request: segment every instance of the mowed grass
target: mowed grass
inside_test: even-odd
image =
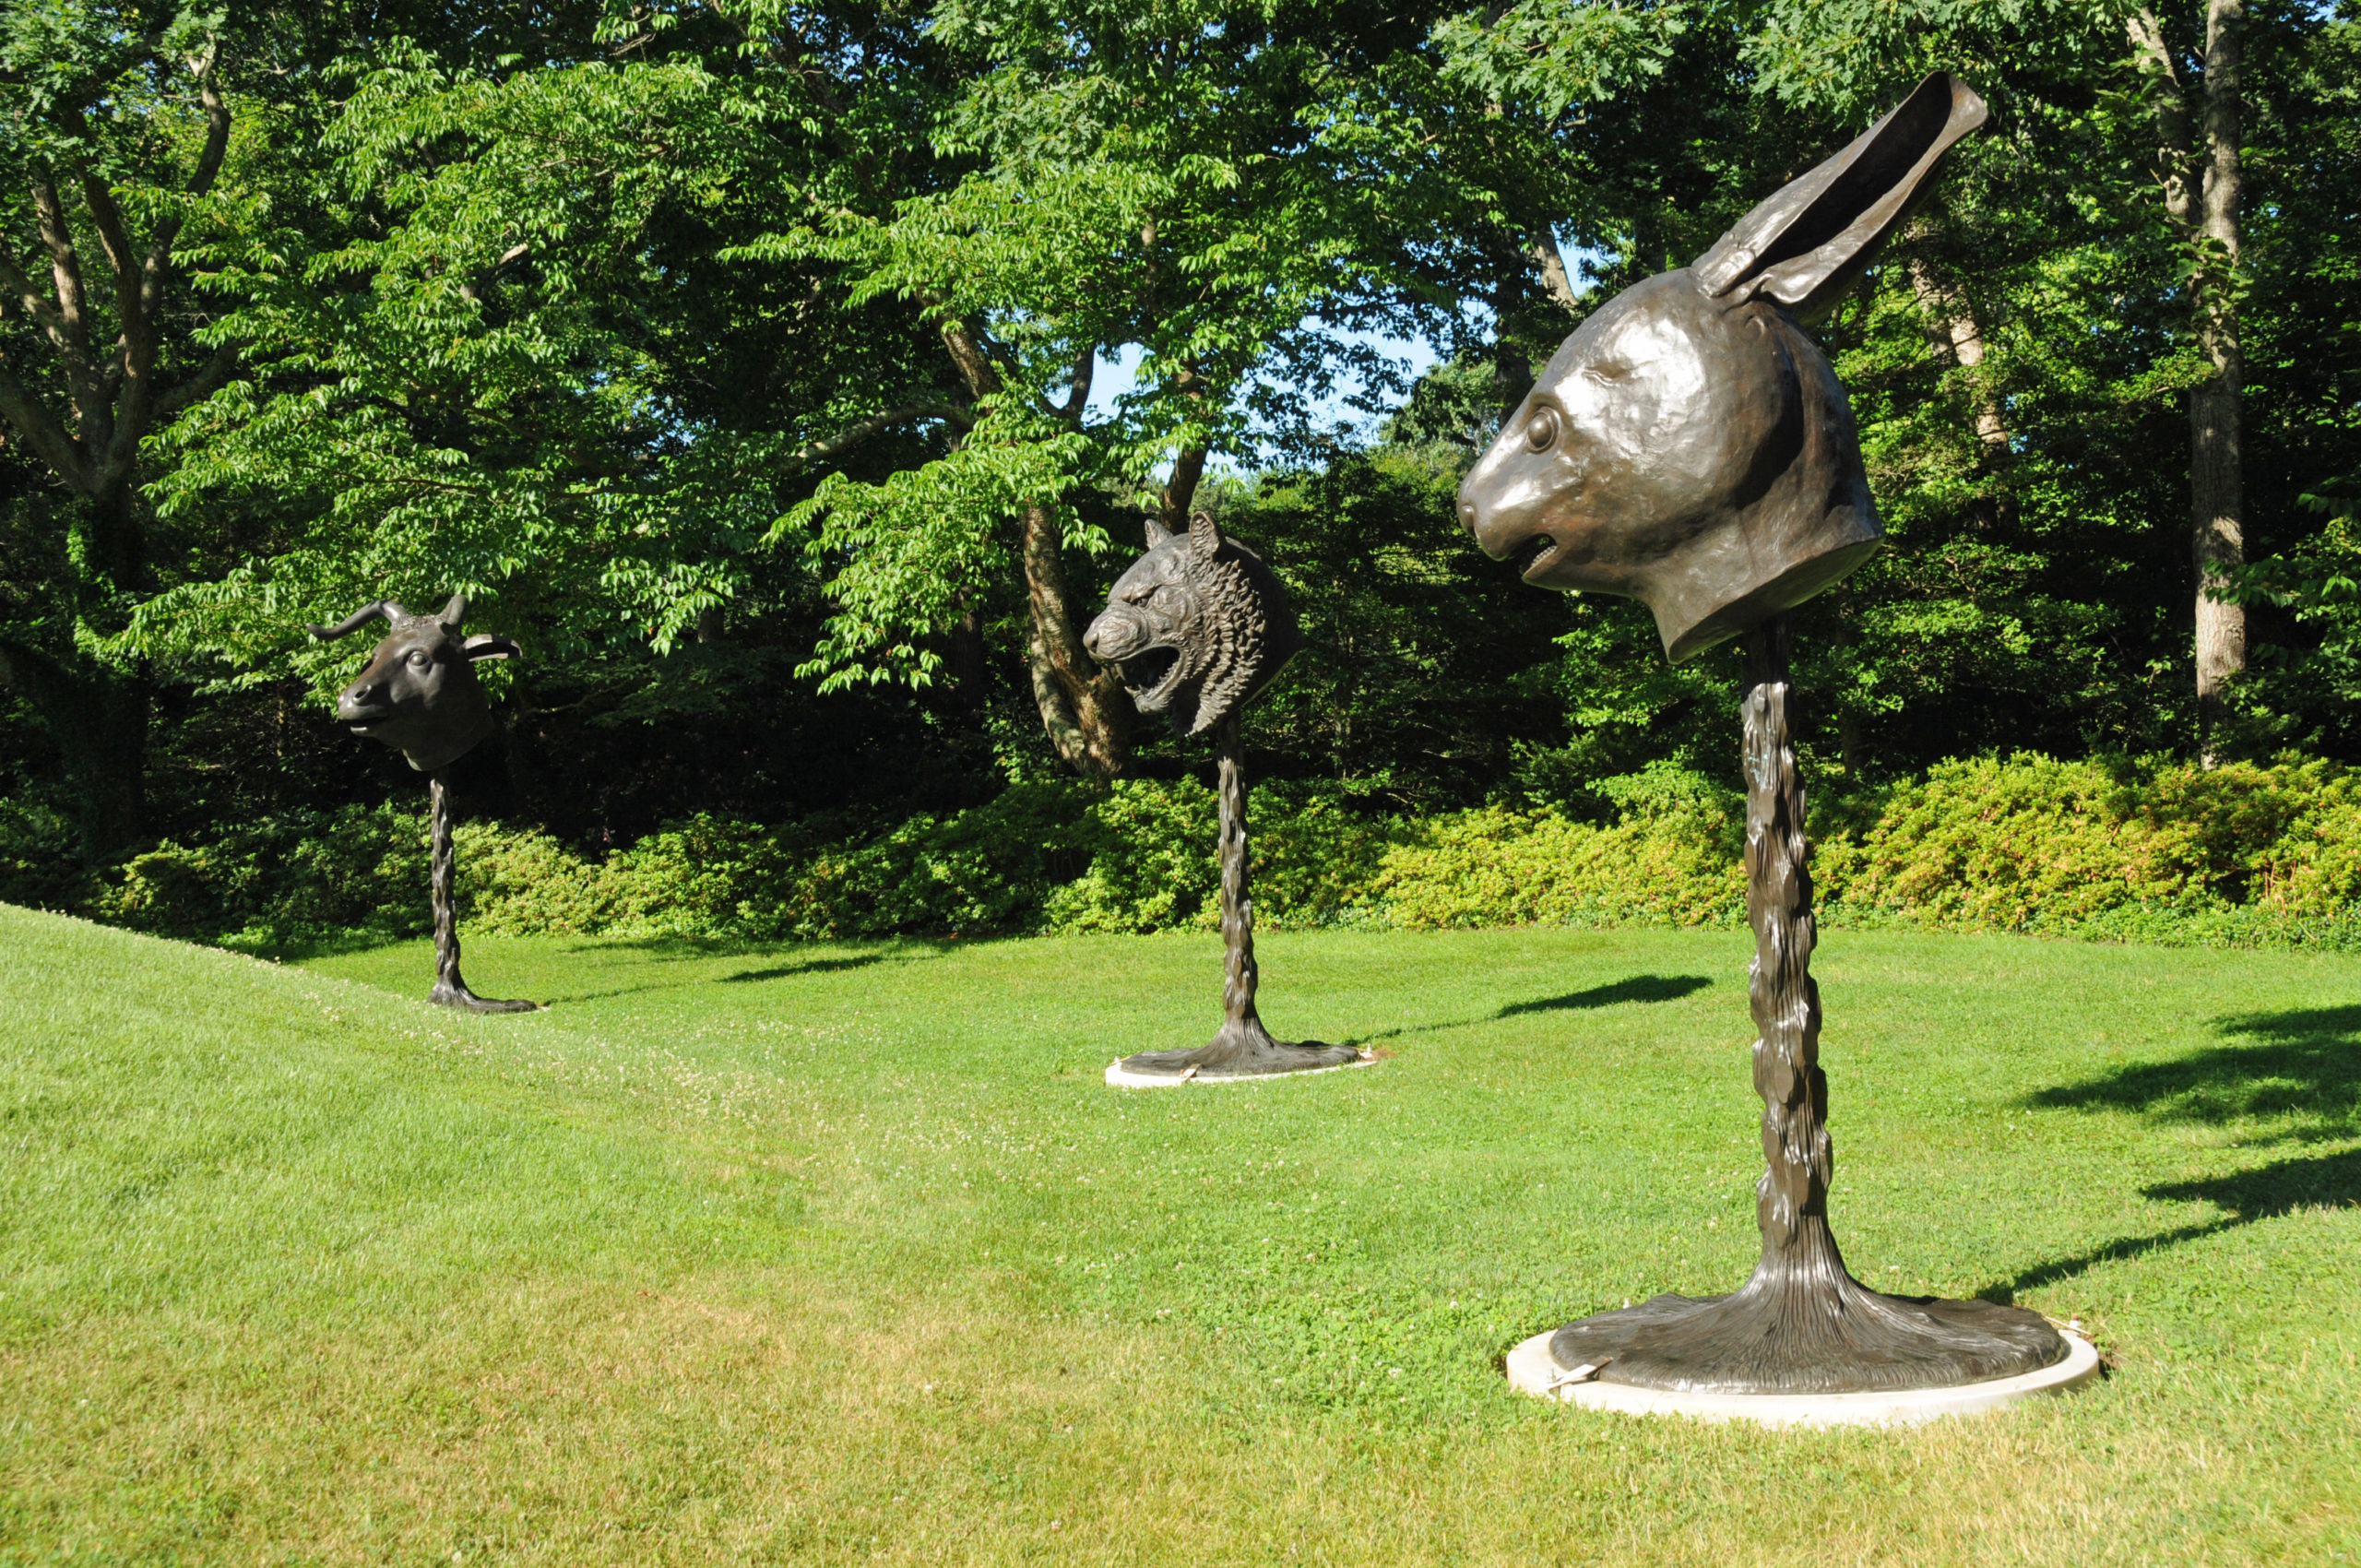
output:
[[[1742,933],[1527,932],[1265,937],[1264,1011],[1281,1032],[1368,1042],[1387,1054],[1375,1068],[1266,1085],[1114,1092],[1099,1077],[1119,1051],[1194,1042],[1216,1022],[1219,954],[1211,936],[760,949],[546,939],[470,943],[473,984],[553,1004],[530,1017],[469,1019],[425,1007],[422,944],[279,967],[0,907],[0,1562],[2220,1563],[2361,1561],[2361,961],[1837,932],[1820,954],[1838,1161],[1834,1218],[1855,1272],[1892,1290],[2002,1295],[2092,1326],[2113,1363],[2106,1384],[1988,1419],[1893,1432],[1782,1433],[1590,1415],[1509,1395],[1496,1363],[1517,1338],[1630,1296],[1733,1287],[1751,1265],[1756,1143]]]

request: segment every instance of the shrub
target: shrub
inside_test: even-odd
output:
[[[1202,780],[1018,784],[983,806],[876,826],[820,821],[774,827],[700,815],[598,858],[535,831],[469,822],[459,826],[461,915],[478,932],[786,939],[1211,928],[1217,909],[1214,792]],[[2323,763],[2142,767],[2023,755],[1949,762],[1878,794],[1815,803],[1815,874],[1825,921],[2207,944],[2361,945],[2361,790],[2344,770]],[[1255,790],[1252,805],[1256,919],[1265,926],[1733,925],[1744,921],[1743,798],[1699,776],[1663,766],[1590,787],[1615,813],[1605,824],[1501,805],[1409,820],[1362,812],[1334,788],[1277,783]],[[411,935],[427,929],[425,822],[389,806],[282,814],[190,843],[166,842],[95,880],[74,866],[63,821],[0,802],[0,892],[149,930],[253,947]]]

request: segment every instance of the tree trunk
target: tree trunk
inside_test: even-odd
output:
[[[2208,6],[2200,232],[2203,256],[2194,290],[2200,345],[2215,374],[2191,391],[2192,549],[2197,582],[2195,647],[2196,679],[2205,756],[2210,764],[2227,711],[2226,684],[2246,665],[2244,608],[2215,595],[2232,570],[2243,563],[2242,401],[2243,365],[2235,291],[2240,247],[2240,177],[2239,152],[2242,0],[2211,0]]]
[[[1939,357],[1948,357],[1967,377],[1981,469],[1988,476],[1998,476],[2009,464],[2012,449],[2004,410],[1985,369],[1987,351],[1982,328],[1969,302],[1956,290],[1939,282],[1926,264],[1914,259],[1906,270],[1928,325],[1931,344]],[[2014,498],[2002,486],[1974,503],[1974,517],[1980,527],[2015,522]]]
[[[144,764],[151,696],[146,680],[80,659],[61,660],[42,650],[19,645],[0,645],[0,679],[22,695],[41,718],[57,746],[65,773],[72,785],[82,855],[93,867],[116,864],[140,842],[145,831]]]
[[[1128,760],[1131,729],[1136,715],[1127,692],[1087,654],[1073,615],[1061,556],[1062,534],[1048,506],[1027,505],[1023,516],[1022,552],[1030,619],[1028,659],[1034,695],[1048,734],[1061,759],[1087,778],[1104,780],[1117,776]]]
[[[1285,1042],[1273,1039],[1260,1019],[1256,1005],[1259,973],[1253,948],[1248,797],[1240,719],[1233,710],[1215,727],[1218,763],[1218,851],[1220,884],[1220,921],[1224,943],[1224,1024],[1211,1043],[1195,1049],[1139,1052],[1118,1064],[1126,1077],[1176,1081],[1257,1076],[1347,1065],[1364,1060],[1357,1048],[1313,1041]]]
[[[2192,557],[2196,585],[2194,649],[2201,752],[2210,765],[2226,709],[2226,684],[2246,664],[2243,608],[2214,595],[2230,572],[2243,562],[2242,395],[2243,369],[2235,287],[2239,258],[2241,177],[2238,152],[2241,99],[2243,0],[2207,0],[2201,149],[2195,145],[2188,91],[2153,10],[2142,6],[2126,21],[2138,65],[2147,80],[2158,135],[2160,182],[2168,220],[2195,256],[2190,290],[2195,333],[2213,374],[2190,393]]]
[[[1805,825],[1806,797],[1789,738],[1789,624],[1781,616],[1747,634],[1743,761],[1748,786],[1746,855],[1749,917],[1758,941],[1749,995],[1760,1035],[1753,1048],[1753,1083],[1764,1104],[1760,1131],[1767,1166],[1756,1187],[1762,1253],[1751,1278],[1735,1294],[1700,1299],[1670,1294],[1562,1326],[1552,1338],[1551,1354],[1562,1371],[1595,1365],[1602,1381],[1643,1387],[1758,1394],[1809,1394],[1957,1386],[2034,1371],[2064,1359],[2069,1348],[2036,1313],[1987,1302],[1893,1298],[1871,1290],[1849,1276],[1829,1223],[1826,1200],[1833,1170],[1825,1078],[1818,1064],[1821,1005],[1808,964],[1816,941]]]

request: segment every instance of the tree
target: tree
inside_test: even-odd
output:
[[[2157,171],[2165,213],[2188,255],[2188,290],[2197,339],[2210,374],[2189,392],[2191,548],[2195,570],[2195,673],[2201,727],[2210,737],[2228,716],[2226,683],[2246,666],[2245,610],[2228,588],[2244,558],[2243,361],[2239,333],[2242,62],[2246,9],[2243,0],[2204,0],[2201,53],[2185,64],[2149,5],[2134,9],[2125,23],[2155,117]]]
[[[97,4],[10,8],[0,25],[0,412],[12,441],[42,469],[43,491],[19,502],[18,522],[36,540],[0,608],[0,679],[28,698],[56,739],[80,805],[85,852],[101,860],[136,840],[144,824],[143,778],[150,690],[138,660],[110,657],[101,647],[155,581],[150,520],[140,490],[143,442],[227,380],[237,359],[234,343],[201,344],[204,311],[186,288],[185,252],[221,239],[234,203],[217,188],[230,153],[233,115],[224,83],[226,58],[244,42],[224,29],[219,14],[192,6]]]

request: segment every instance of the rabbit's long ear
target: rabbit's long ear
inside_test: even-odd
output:
[[[1879,245],[1931,186],[1938,166],[1953,143],[1986,122],[1987,106],[1973,89],[1946,72],[1928,76],[1905,100],[1846,148],[1778,191],[1725,234],[1691,267],[1707,294],[1737,301],[1767,294],[1806,319],[1825,314],[1869,263]]]

